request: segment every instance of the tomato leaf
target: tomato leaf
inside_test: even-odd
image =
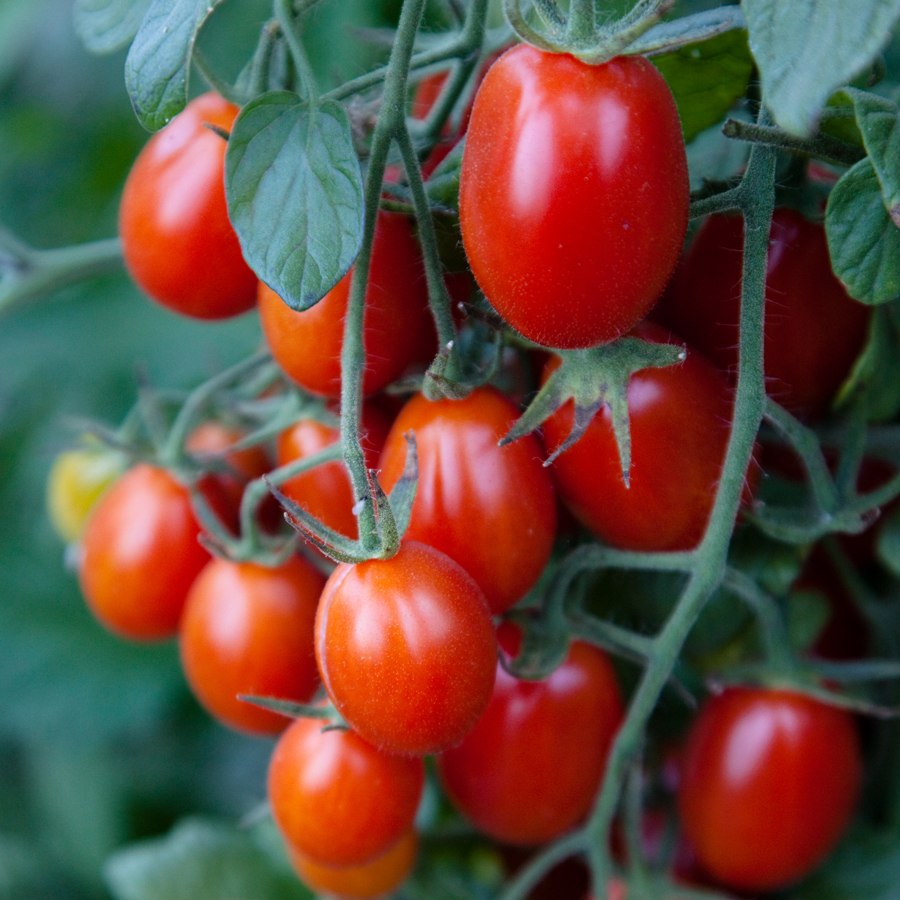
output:
[[[829,196],[826,211],[825,225],[833,269],[852,297],[869,305],[885,303],[900,294],[900,230],[891,219],[884,204],[876,170],[871,160],[867,158],[854,165],[842,176]]]
[[[749,154],[749,143],[728,138],[723,134],[721,122],[699,133],[686,147],[691,191],[699,191],[709,182],[724,181],[736,177],[746,165]]]
[[[778,124],[790,132],[802,136],[811,135],[822,108],[833,91],[850,80],[884,45],[900,15],[900,0],[856,0],[852,4],[842,0],[797,0],[788,4],[780,0],[745,0],[742,4],[747,21],[750,47],[760,72],[764,99]]]
[[[125,65],[126,86],[137,117],[148,130],[157,131],[186,106],[189,81],[191,55],[197,35],[203,23],[220,0],[152,0],[129,51]]]
[[[306,310],[324,296],[349,270],[358,253],[362,240],[364,207],[362,177],[352,141],[348,116],[338,102],[326,101],[311,112],[296,93],[277,91],[262,95],[246,105],[234,123],[226,157],[225,180],[229,214],[250,267],[294,310]]]
[[[151,0],[75,0],[73,15],[75,30],[86,49],[93,53],[100,54],[110,53],[120,49],[130,43],[135,36],[150,5]]]

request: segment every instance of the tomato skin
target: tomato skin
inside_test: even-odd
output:
[[[496,641],[488,607],[480,588],[458,564],[432,547],[406,540],[393,558],[339,566],[329,579],[321,598],[316,623],[316,655],[323,684],[338,711],[360,735],[386,753],[421,755],[440,751],[459,742],[477,721],[489,701],[495,677]]]
[[[315,719],[297,719],[283,734],[275,747],[268,773],[268,793],[274,819],[288,842],[298,852],[319,865],[336,868],[363,865],[379,857],[397,843],[412,826],[424,784],[424,766],[421,760],[387,755],[377,750],[351,730],[321,731],[325,723]]]
[[[244,260],[239,242],[228,218],[224,184],[225,140],[205,127],[205,122],[229,131],[239,109],[212,92],[192,100],[164,129],[152,137],[137,158],[126,182],[120,207],[119,226],[126,267],[137,284],[153,299],[174,312],[200,319],[223,319],[251,310],[256,302],[256,277]]]
[[[372,250],[363,335],[366,351],[366,367],[363,379],[363,392],[367,395],[374,393],[401,375],[410,363],[421,357],[425,347],[436,348],[435,331],[428,307],[427,287],[421,253],[408,220],[401,215],[379,211]],[[338,397],[340,393],[340,361],[344,326],[352,275],[352,270],[312,308],[301,312],[292,311],[266,284],[259,283],[259,309],[264,335],[275,359],[291,379],[310,392],[327,397]]]
[[[538,682],[518,680],[498,665],[495,684],[490,703],[476,726],[459,745],[444,752],[438,762],[442,784],[458,809],[486,835],[508,844],[533,845],[549,842],[579,823],[588,813],[604,773],[608,752],[623,715],[623,704],[613,668],[605,653],[583,642],[574,641],[565,662],[547,679]],[[503,625],[499,635],[502,646],[508,646],[503,630],[514,626]]]
[[[770,234],[767,267],[765,311],[765,370],[768,395],[795,413],[813,417],[822,413],[846,377],[867,339],[871,309],[853,300],[833,274],[823,225],[810,222],[794,209],[780,208],[774,212]],[[735,374],[738,361],[737,353],[744,223],[740,216],[711,215],[699,230],[653,316],[691,343],[721,368]]]
[[[510,325],[531,340],[555,348],[584,348],[615,339],[644,317],[662,291],[677,262],[687,228],[689,197],[687,166],[679,118],[671,92],[657,69],[641,57],[616,58],[601,66],[589,66],[568,55],[545,53],[522,43],[507,52],[491,67],[478,92],[468,130],[460,181],[460,216],[464,246],[475,277],[492,306]]]
[[[825,858],[849,824],[859,793],[862,774],[861,754],[854,720],[848,712],[831,707],[796,692],[761,688],[730,688],[706,702],[692,726],[685,745],[682,776],[678,800],[685,832],[703,866],[725,885],[742,890],[764,891],[786,886],[805,876]]]
[[[91,610],[103,625],[120,636],[140,641],[165,639],[176,634],[187,594],[195,578],[211,557],[198,541],[200,529],[192,511],[189,492],[164,469],[141,463],[124,474],[104,495],[93,509],[83,536],[83,553],[79,566],[81,589]]]
[[[222,559],[212,560],[198,576],[189,592],[180,627],[181,662],[193,693],[209,713],[233,729],[258,734],[278,734],[290,724],[288,718],[237,699],[238,694],[273,697],[308,703],[319,685],[314,650],[314,624],[318,600],[326,578],[305,560],[294,556],[278,568],[271,569],[251,563],[237,563]]]
[[[556,530],[556,502],[552,478],[543,465],[539,440],[531,434],[501,448],[497,444],[518,419],[518,409],[496,389],[482,386],[463,400],[428,401],[421,393],[407,402],[393,425],[382,452],[380,482],[388,492],[404,473],[407,447],[404,434],[412,431],[416,436],[419,467],[419,479],[407,539],[431,545],[461,565],[482,588],[493,614],[501,613],[516,604],[538,580],[549,559]]]

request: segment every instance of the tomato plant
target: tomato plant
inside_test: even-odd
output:
[[[119,228],[126,265],[137,284],[153,299],[175,312],[201,319],[221,319],[244,313],[256,304],[256,277],[244,260],[238,239],[228,219],[223,178],[226,140],[205,126],[210,125],[228,132],[237,114],[238,108],[211,92],[194,99],[165,129],[152,137],[134,163],[123,191],[119,217]]]
[[[592,347],[620,336],[644,317],[661,293],[676,264],[686,230],[689,198],[686,161],[677,110],[665,80],[651,64],[639,57],[618,58],[600,66],[588,66],[569,55],[545,53],[524,44],[509,50],[493,65],[479,88],[468,130],[460,184],[460,220],[466,254],[479,285],[496,311],[525,337],[553,348]]]
[[[684,748],[682,778],[679,791],[679,807],[685,831],[703,866],[725,885],[747,891],[766,891],[783,887],[803,877],[823,860],[844,832],[855,809],[861,783],[862,764],[856,727],[851,714],[792,691],[761,688],[730,688],[706,702],[691,729]]]

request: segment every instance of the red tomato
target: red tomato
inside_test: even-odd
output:
[[[152,298],[175,312],[201,319],[224,319],[247,311],[255,305],[257,279],[244,260],[239,242],[228,218],[224,186],[224,160],[227,142],[204,126],[208,123],[229,131],[239,109],[212,92],[192,100],[162,131],[150,138],[132,168],[125,185],[120,208],[119,225],[126,267],[137,284]]]
[[[310,701],[319,684],[314,651],[314,625],[317,604],[326,578],[307,562],[295,556],[278,568],[268,568],[251,563],[237,563],[222,559],[212,560],[199,575],[189,592],[180,627],[181,662],[194,695],[210,713],[225,724],[237,730],[263,734],[279,734],[289,723],[286,717],[237,699],[238,694],[272,697],[300,702]]]
[[[407,539],[429,544],[459,563],[481,587],[494,614],[503,612],[520,600],[539,578],[549,558],[556,530],[556,502],[551,476],[543,466],[541,446],[532,434],[502,448],[496,445],[518,419],[518,409],[496,389],[483,386],[463,400],[430,401],[418,394],[407,403],[394,423],[382,453],[380,482],[388,492],[403,474],[406,458],[405,432],[416,434],[419,465],[419,479]]]
[[[730,434],[734,395],[723,374],[690,347],[685,362],[671,367],[644,369],[630,377],[628,396],[632,445],[631,484],[625,488],[608,407],[603,407],[592,419],[583,438],[554,461],[551,469],[560,495],[574,515],[604,541],[618,548],[643,551],[691,550],[702,537],[712,508]],[[557,448],[568,434],[574,417],[571,401],[544,423],[544,442],[549,451]],[[636,336],[649,341],[677,343],[678,339],[652,323],[643,323],[633,331]],[[554,357],[545,370],[545,379],[559,363]]]
[[[299,876],[309,888],[317,893],[350,900],[368,900],[393,893],[411,872],[415,862],[418,846],[418,836],[411,828],[397,843],[381,856],[364,865],[346,868],[333,868],[322,866],[304,857],[288,844],[287,848],[289,857]]]
[[[364,333],[367,362],[362,386],[366,395],[372,394],[400,376],[410,363],[422,356],[424,347],[436,347],[435,331],[428,307],[427,287],[420,251],[408,220],[402,215],[379,212],[374,239],[366,298]],[[314,394],[336,397],[340,394],[340,362],[344,324],[351,283],[352,270],[319,302],[304,312],[293,311],[267,285],[259,284],[259,308],[264,335],[274,357],[289,377]]]
[[[83,536],[83,553],[79,565],[81,589],[91,610],[104,626],[121,636],[135,640],[154,640],[175,636],[188,590],[211,556],[198,542],[200,529],[192,511],[189,492],[164,470],[147,464],[139,464],[123,475],[101,498],[93,509]]]
[[[793,209],[776,209],[770,233],[765,306],[765,370],[768,394],[795,413],[814,415],[822,412],[840,387],[866,341],[871,310],[851,298],[833,274],[823,225],[809,222]],[[736,372],[743,244],[743,219],[739,216],[712,216],[703,224],[653,316],[700,350],[723,370]]]
[[[730,688],[705,703],[687,738],[678,804],[685,832],[703,866],[722,883],[741,890],[766,891],[786,886],[805,876],[825,858],[849,824],[859,793],[863,769],[855,723],[851,714],[791,691],[760,688]]]
[[[322,731],[324,722],[314,719],[298,719],[284,733],[275,747],[268,772],[268,793],[274,819],[288,842],[299,853],[322,866],[333,867],[359,866],[371,862],[394,846],[412,826],[424,783],[424,767],[421,760],[387,755],[377,750],[352,731],[342,730]]]
[[[589,811],[605,770],[607,754],[623,716],[622,700],[612,665],[603,652],[583,642],[573,642],[566,661],[546,681],[522,681],[507,673],[499,664],[490,703],[476,726],[457,747],[445,751],[438,760],[442,784],[457,807],[480,831],[501,842],[531,846],[551,841],[580,822]],[[503,648],[517,653],[520,636],[514,625],[502,625],[497,634]]]
[[[466,572],[450,558],[428,546],[408,540],[393,558],[339,566],[329,579],[320,602],[316,625],[316,655],[322,680],[335,706],[352,728],[385,752],[415,756],[438,752],[459,742],[477,721],[490,699],[496,665],[496,642],[489,611],[482,592]]]
[[[460,214],[464,246],[476,279],[493,307],[513,328],[540,344],[561,348],[589,347],[614,339],[628,330],[648,312],[673,272],[686,233],[689,199],[687,165],[679,119],[673,97],[658,69],[641,57],[616,58],[601,66],[589,66],[568,55],[546,53],[524,44],[507,51],[489,71],[478,91],[466,140],[460,182]]]

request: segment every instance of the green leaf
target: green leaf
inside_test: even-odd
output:
[[[192,52],[197,35],[203,23],[220,0],[152,0],[128,54],[125,66],[126,86],[137,117],[148,130],[155,131],[167,124],[186,105]]]
[[[750,146],[747,142],[727,138],[723,133],[721,122],[703,131],[692,141],[686,147],[691,191],[699,191],[708,182],[724,181],[736,177],[746,165]]]
[[[900,578],[900,511],[895,511],[884,521],[879,530],[879,535],[877,543],[877,553],[880,561],[895,577]]]
[[[750,47],[760,72],[764,99],[778,124],[790,132],[802,136],[811,135],[823,106],[836,88],[849,82],[883,47],[900,15],[900,0],[778,0],[743,0],[742,4],[747,21]]]
[[[73,12],[75,31],[87,50],[97,54],[111,53],[129,44],[136,34],[152,0],[75,0]]]
[[[852,297],[866,304],[874,305],[888,302],[900,293],[900,230],[891,219],[884,205],[877,173],[871,160],[866,158],[855,165],[841,177],[829,197],[826,211],[825,226],[833,269]]]
[[[677,104],[685,140],[689,143],[702,131],[720,121],[737,99],[745,93],[753,68],[753,63],[745,32],[731,31],[706,41],[683,48],[676,52],[652,60],[668,82]]]
[[[310,112],[298,95],[278,90],[262,95],[246,105],[234,123],[226,154],[225,181],[230,217],[249,265],[293,310],[304,310],[317,303],[347,272],[358,254],[362,240],[364,203],[362,177],[352,141],[348,116],[338,102],[326,101]]]

